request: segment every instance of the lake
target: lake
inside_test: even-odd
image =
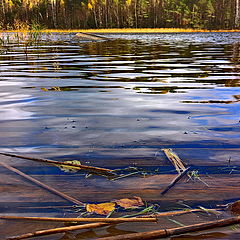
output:
[[[240,33],[222,33],[173,33],[151,34],[105,34],[110,40],[94,42],[80,41],[71,34],[62,33],[42,34],[39,41],[31,45],[23,41],[17,42],[16,33],[2,33],[1,38],[5,40],[0,47],[0,151],[63,161],[76,159],[87,165],[110,168],[142,167],[151,168],[170,165],[161,149],[171,148],[180,156],[183,161],[190,165],[219,166],[231,164],[239,165],[240,113]],[[101,178],[94,180],[94,194],[87,192],[78,198],[82,201],[97,202],[110,200],[113,189],[120,189],[120,186],[107,186],[106,180],[101,186]],[[19,160],[18,164],[25,173],[39,175],[47,182],[51,182],[51,176],[58,174],[58,170],[40,167],[34,163],[24,163]],[[149,200],[157,201],[157,196],[149,194]],[[9,196],[0,201],[6,203],[13,197]],[[119,193],[116,197],[125,197],[128,195]],[[12,208],[16,203],[19,199],[13,201]],[[85,188],[89,183],[85,180]],[[103,197],[105,189],[107,194]],[[136,194],[141,194],[140,189]]]

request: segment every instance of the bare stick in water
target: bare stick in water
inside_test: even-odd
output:
[[[143,239],[141,240],[148,239],[165,238],[170,236],[182,234],[192,232],[209,229],[213,229],[214,228],[227,226],[240,223],[240,216],[236,217],[233,217],[219,220],[196,224],[191,225],[177,228],[164,229],[153,231],[139,233],[135,233],[122,235],[114,236],[110,237],[100,238],[102,240],[136,240]]]
[[[45,189],[55,194],[56,195],[60,196],[60,197],[73,203],[81,206],[85,206],[85,204],[74,198],[67,195],[66,194],[59,191],[47,185],[32,177],[26,174],[15,168],[4,163],[1,163],[0,161],[0,165],[17,174],[32,182]]]
[[[65,227],[49,229],[45,230],[35,231],[37,232],[28,233],[17,236],[7,238],[7,240],[16,240],[25,239],[33,237],[50,235],[53,234],[62,233],[70,231],[85,229],[91,229],[99,227],[107,226],[110,224],[108,223],[90,223],[88,224],[79,225],[73,226]]]
[[[179,174],[185,170],[186,170],[186,167],[185,167],[183,162],[182,161],[177,155],[177,154],[172,151],[172,149],[162,149],[166,155],[167,157],[172,163]]]
[[[11,220],[22,220],[37,221],[41,221],[60,222],[102,222],[111,223],[130,222],[155,222],[157,221],[156,217],[140,218],[97,218],[63,218],[45,217],[29,217],[11,216],[0,216],[0,219]]]
[[[184,177],[190,169],[192,167],[189,167],[187,168],[182,172],[175,178],[173,180],[161,193],[163,195],[169,191],[172,187]]]
[[[28,160],[36,161],[49,164],[58,165],[58,166],[61,165],[73,167],[76,169],[82,170],[86,170],[91,172],[100,173],[106,175],[114,176],[117,175],[111,172],[114,170],[102,168],[89,166],[84,165],[80,165],[71,163],[61,162],[53,160],[38,158],[30,157],[14,154],[0,152],[1,155],[9,156],[11,157],[20,158]]]

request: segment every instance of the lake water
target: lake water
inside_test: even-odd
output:
[[[230,157],[236,161],[239,154],[240,120],[239,96],[240,76],[240,33],[176,33],[174,34],[110,34],[111,41],[91,42],[80,42],[73,38],[73,34],[57,34],[42,36],[45,40],[26,48],[24,44],[10,43],[1,48],[0,63],[0,151],[22,153],[38,156],[58,159],[63,158],[77,158],[94,165],[105,166],[140,164],[141,165],[158,165],[161,160],[161,148],[176,148],[184,158],[195,163],[205,161],[209,164],[218,161],[227,161]]]
[[[149,203],[157,203],[162,211],[198,205],[215,208],[217,203],[226,203],[239,198],[239,190],[240,88],[240,33],[190,33],[158,34],[107,34],[110,40],[95,42],[82,42],[75,38],[73,34],[42,34],[38,43],[30,44],[18,39],[22,36],[14,33],[2,33],[1,37],[4,41],[0,47],[0,151],[63,161],[77,159],[83,164],[108,168],[142,167],[152,172],[148,176],[131,176],[114,182],[100,176],[92,176],[88,178],[84,175],[64,173],[54,166],[48,166],[29,161],[0,157],[2,161],[65,193],[86,203],[110,201],[127,197],[139,196]],[[0,211],[6,215],[35,216],[76,217],[80,214],[72,208],[72,204],[36,186],[1,166],[0,192]],[[172,148],[186,164],[194,165],[198,169],[208,169],[213,176],[203,175],[201,181],[183,181],[164,197],[160,193],[172,180],[176,171],[163,153],[162,148]],[[96,239],[101,236],[108,236],[139,231],[156,230],[156,223],[143,225],[129,224],[76,234],[54,235],[43,239]],[[7,237],[37,230],[63,226],[56,223],[36,223],[0,221],[0,231],[3,237]],[[197,239],[226,239],[238,239],[239,231],[224,229],[204,235],[197,235]],[[216,220],[216,215],[203,214],[196,216],[192,214],[177,218],[178,222],[188,225],[194,222]],[[159,227],[176,227],[178,224],[165,219],[159,221]],[[178,239],[194,239],[190,235]]]

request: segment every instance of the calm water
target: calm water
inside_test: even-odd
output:
[[[125,166],[135,164],[151,166],[161,164],[161,148],[172,147],[184,158],[197,164],[225,163],[231,157],[232,161],[239,164],[240,110],[239,106],[240,94],[240,33],[215,33],[185,34],[149,34],[109,35],[112,41],[92,42],[80,42],[73,39],[73,35],[62,34],[46,36],[46,41],[41,41],[36,45],[26,48],[24,44],[10,43],[0,48],[0,151],[19,153],[55,159],[81,159],[85,163],[100,166]]]

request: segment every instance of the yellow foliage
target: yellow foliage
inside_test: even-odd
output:
[[[132,1],[133,0],[126,0],[126,5],[129,6],[131,5]]]
[[[12,8],[14,5],[13,1],[11,0],[6,0],[6,5],[10,8]]]
[[[92,9],[91,10],[93,9],[93,5],[90,3],[88,3],[88,9]]]
[[[107,215],[113,211],[115,210],[115,208],[116,204],[111,202],[107,203],[93,204],[87,204],[86,207],[87,212],[94,213],[102,215]]]

